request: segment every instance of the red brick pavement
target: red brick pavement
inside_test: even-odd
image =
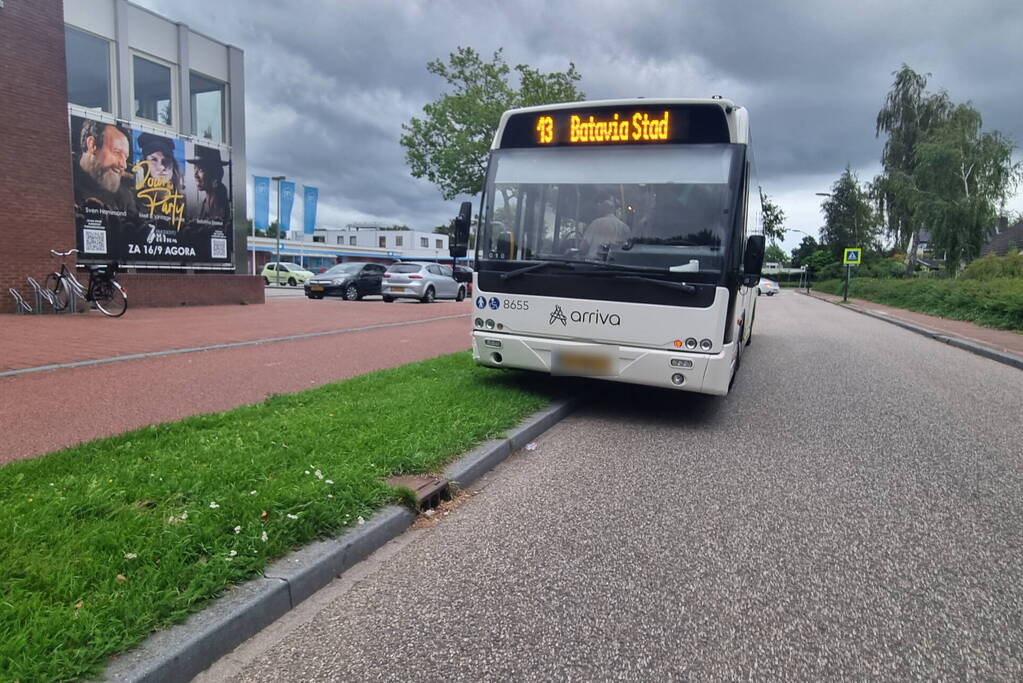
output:
[[[371,300],[356,302],[280,298],[261,305],[130,309],[122,318],[110,319],[95,311],[77,315],[0,315],[0,332],[4,340],[0,371],[158,351],[187,348],[348,328],[469,313],[471,303],[439,302],[429,305],[400,301],[389,304]]]
[[[0,325],[5,341],[3,368],[12,369],[149,352],[437,318],[441,320],[247,346],[44,371],[0,377],[0,423],[6,432],[0,442],[0,464],[38,455],[86,441],[196,414],[221,411],[262,400],[269,395],[299,391],[378,369],[400,365],[469,348],[471,302],[433,304],[325,301],[287,299],[256,306],[209,307],[129,310],[123,319],[109,319],[95,313],[72,316],[0,316]]]
[[[879,304],[870,301],[850,298],[846,305],[916,325],[947,336],[965,340],[1004,352],[1023,357],[1023,334],[1005,330],[999,330],[978,325],[968,322],[942,318]],[[843,297],[819,292],[812,292],[812,296],[835,303],[840,303]]]

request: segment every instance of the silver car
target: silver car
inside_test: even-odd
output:
[[[458,282],[453,277],[451,267],[429,262],[404,261],[390,265],[383,276],[382,293],[384,302],[391,302],[398,298],[414,298],[428,304],[436,299],[453,299],[460,302],[466,297],[466,285]]]
[[[767,278],[761,278],[757,286],[758,295],[765,294],[768,296],[772,296],[780,292],[780,288],[777,282],[774,281]]]

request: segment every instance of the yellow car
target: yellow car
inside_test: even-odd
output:
[[[296,264],[288,262],[270,262],[264,266],[261,274],[266,285],[274,284],[294,286],[307,282],[313,275],[313,273]]]

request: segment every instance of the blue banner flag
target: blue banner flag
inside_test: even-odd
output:
[[[269,224],[270,178],[266,177],[254,176],[254,227],[258,230],[267,231]]]
[[[304,187],[304,234],[314,234],[316,221],[316,215],[318,196],[318,188],[307,186]]]
[[[281,229],[285,232],[290,230],[291,215],[294,201],[295,187],[295,183],[286,181],[280,182],[280,190],[281,194],[280,201],[280,209],[281,213],[280,220]]]

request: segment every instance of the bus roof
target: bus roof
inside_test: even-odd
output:
[[[508,121],[513,115],[587,108],[614,107],[647,107],[693,105],[711,105],[720,107],[724,112],[729,131],[730,140],[734,143],[749,144],[749,123],[747,110],[743,107],[736,105],[732,100],[718,97],[708,98],[637,98],[579,101],[512,109],[505,111],[502,116],[491,146],[492,151],[498,149]]]

